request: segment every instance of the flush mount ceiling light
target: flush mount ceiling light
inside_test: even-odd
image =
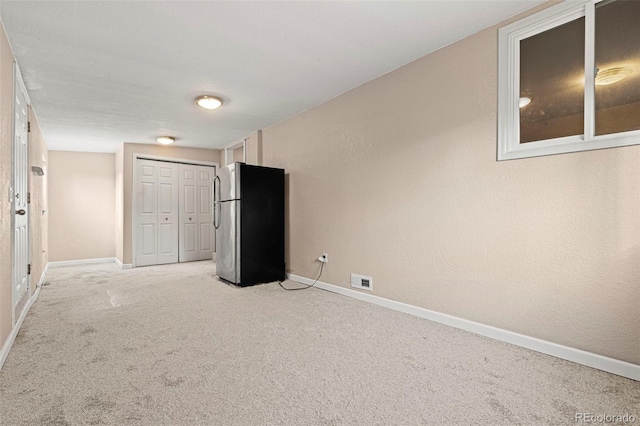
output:
[[[201,96],[196,99],[196,104],[201,107],[205,109],[210,110],[216,109],[222,106],[222,100],[216,97],[210,96]]]
[[[626,78],[632,73],[632,69],[621,67],[617,67],[608,69],[598,71],[595,80],[595,85],[608,85],[616,83]]]
[[[161,144],[166,145],[173,143],[175,140],[175,138],[167,136],[161,136],[163,137],[158,137],[156,138],[157,142]]]
[[[519,108],[522,108],[528,105],[531,101],[532,100],[528,97],[523,97],[519,98]]]

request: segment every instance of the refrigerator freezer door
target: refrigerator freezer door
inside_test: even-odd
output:
[[[218,277],[237,285],[240,281],[240,263],[239,252],[240,248],[239,229],[240,231],[239,222],[240,219],[239,214],[240,201],[219,202],[220,209],[219,226],[216,233],[216,246],[217,250],[216,259],[216,272]]]
[[[217,176],[220,178],[219,185],[219,194],[217,194],[219,201],[227,201],[241,198],[240,197],[240,168],[237,163],[235,163],[220,169]]]
[[[242,248],[241,254],[242,264],[242,280],[240,285],[244,286],[264,282],[280,280],[285,279],[284,236],[284,210],[285,206],[284,191],[284,170],[246,165],[242,165],[242,231],[239,235]]]

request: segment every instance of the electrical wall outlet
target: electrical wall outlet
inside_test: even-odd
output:
[[[323,253],[318,259],[319,261],[324,263],[328,263],[328,255],[327,253]]]
[[[351,273],[351,287],[372,291],[373,282],[372,277]]]

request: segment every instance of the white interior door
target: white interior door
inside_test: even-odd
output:
[[[16,318],[21,314],[15,310],[28,288],[29,238],[28,226],[29,220],[28,199],[28,106],[26,92],[19,75],[19,71],[15,67],[14,80],[15,92],[14,103],[14,121],[13,125],[14,131],[13,190],[14,235],[13,278],[13,305]]]
[[[136,228],[135,232],[136,244],[136,266],[141,266],[170,263],[176,263],[178,259],[178,164],[150,160],[138,159],[136,163],[137,170],[136,195]]]
[[[180,262],[184,262],[211,259],[214,245],[212,198],[212,186],[216,171],[214,167],[185,164],[180,164],[180,233],[179,240]]]

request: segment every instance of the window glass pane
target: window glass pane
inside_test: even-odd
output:
[[[520,41],[520,76],[521,106],[523,98],[528,98],[532,101],[528,105],[520,107],[520,143],[529,142],[584,134],[584,79],[585,19],[581,18]]]
[[[616,0],[618,1],[605,1],[596,5],[595,24],[595,57],[597,72],[595,90],[596,121],[595,131],[596,135],[615,133],[640,129],[640,1]]]

